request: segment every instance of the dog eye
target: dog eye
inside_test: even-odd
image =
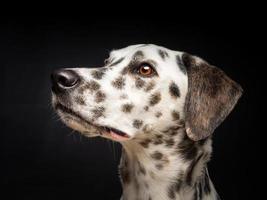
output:
[[[149,64],[147,63],[143,63],[139,66],[138,71],[138,73],[143,76],[147,76],[146,77],[153,75],[155,72],[154,68]]]

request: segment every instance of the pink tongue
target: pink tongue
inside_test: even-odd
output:
[[[122,141],[127,140],[127,137],[124,137],[119,135],[112,131],[110,131],[110,133],[111,137],[115,139],[116,140]]]

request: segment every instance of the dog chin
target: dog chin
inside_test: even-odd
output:
[[[67,116],[63,117],[61,116],[65,114],[60,114],[62,122],[64,123],[70,128],[81,133],[85,136],[88,137],[95,137],[100,135],[101,133],[101,131],[96,127],[92,125],[85,124],[79,119],[75,119],[72,117]]]
[[[63,122],[69,127],[79,132],[88,137],[92,137],[99,136],[119,142],[122,142],[130,139],[130,136],[124,132],[119,130],[118,129],[107,126],[103,126],[96,124],[93,123],[83,118],[79,113],[75,112],[70,108],[63,105],[59,103],[56,103],[54,107]]]

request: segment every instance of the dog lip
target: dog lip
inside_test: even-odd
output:
[[[104,126],[103,128],[106,130],[108,130],[110,134],[112,132],[122,137],[129,138],[130,138],[130,136],[124,132],[115,128],[107,127]]]
[[[107,134],[112,136],[114,134],[118,135],[118,136],[126,139],[130,138],[130,136],[124,132],[115,128],[114,128],[107,126],[103,126],[95,124],[92,123],[86,120],[81,116],[77,113],[71,109],[65,106],[60,103],[57,103],[55,106],[56,111],[58,109],[62,110],[62,111],[74,116],[85,122],[91,126],[93,126],[99,129],[100,129],[100,134],[100,135],[104,135],[101,132],[105,132]]]

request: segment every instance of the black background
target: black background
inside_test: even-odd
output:
[[[217,20],[211,21],[183,20],[179,17],[148,19],[106,17],[102,19],[94,17],[23,17],[4,17],[1,26],[1,47],[0,51],[2,63],[1,70],[1,100],[0,179],[1,188],[8,192],[9,198],[32,199],[119,199],[121,191],[117,167],[120,156],[120,145],[100,138],[89,139],[71,131],[60,122],[52,110],[50,103],[50,74],[53,69],[64,67],[95,67],[103,65],[103,60],[107,57],[110,50],[117,49],[133,44],[144,43],[154,43],[175,50],[182,50],[199,56],[223,69],[231,78],[240,83],[244,90],[244,94],[231,114],[226,120],[215,132],[213,157],[209,165],[210,175],[222,199],[249,199],[257,193],[253,188],[256,184],[252,177],[261,177],[257,159],[259,143],[258,134],[265,134],[260,129],[259,121],[260,115],[258,111],[264,109],[263,103],[264,99],[258,92],[262,91],[263,55],[260,46],[262,46],[263,26],[258,20],[249,17],[245,18]],[[252,169],[252,165],[256,166],[257,170]]]

